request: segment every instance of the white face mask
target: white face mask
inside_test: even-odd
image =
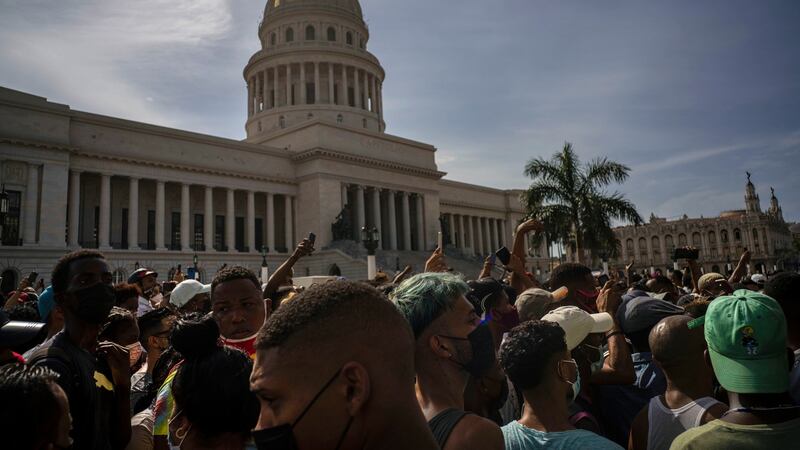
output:
[[[136,342],[125,347],[129,350],[129,367],[134,367],[139,360],[144,350],[140,343],[141,342]]]

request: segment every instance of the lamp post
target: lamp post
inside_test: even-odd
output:
[[[194,277],[195,281],[200,279],[198,269],[198,255],[195,253],[193,256],[193,261]]]
[[[267,283],[269,276],[269,272],[268,265],[266,260],[267,252],[267,247],[262,245],[261,252],[262,259],[261,268],[261,279],[262,283]]]
[[[608,255],[604,252],[600,252],[600,256],[602,263],[603,272],[605,275],[609,275],[608,266],[609,268],[608,261]]]
[[[134,265],[134,270],[138,270],[140,267],[140,265],[138,261],[136,261]]]
[[[368,279],[371,280],[375,278],[377,270],[375,256],[375,251],[380,241],[380,232],[374,227],[371,228],[363,227],[361,231],[361,236],[362,242],[368,253],[367,261],[368,267]]]

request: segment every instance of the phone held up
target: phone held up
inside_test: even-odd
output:
[[[507,265],[509,264],[511,259],[511,255],[508,249],[504,246],[499,249],[494,253],[503,265]]]
[[[312,246],[314,245],[316,238],[316,237],[315,233],[312,232],[308,234],[308,238],[307,239],[311,242]]]
[[[693,260],[697,260],[699,256],[699,250],[697,249],[680,248],[676,248],[673,256],[673,260],[686,259]]]
[[[33,286],[36,281],[37,277],[38,277],[38,273],[34,271],[35,272],[31,272],[28,277],[28,282],[29,286]]]

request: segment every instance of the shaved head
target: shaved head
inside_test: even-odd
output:
[[[660,321],[651,331],[649,335],[649,342],[653,359],[659,363],[664,371],[668,373],[684,369],[695,364],[703,364],[705,341],[702,327],[691,329],[686,325],[693,318],[685,314],[668,317]]]

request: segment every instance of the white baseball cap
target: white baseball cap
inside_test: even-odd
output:
[[[755,273],[757,274],[753,274],[750,278],[753,282],[763,287],[766,281],[766,276],[760,273]]]
[[[605,312],[594,314],[590,314],[579,308],[574,306],[563,306],[549,312],[541,320],[558,323],[561,328],[565,331],[565,337],[567,346],[570,351],[576,347],[591,333],[600,333],[608,331],[614,326],[613,318],[610,314]]]
[[[207,284],[205,285],[196,280],[189,279],[181,282],[171,291],[169,302],[179,308],[185,305],[196,295],[210,292],[211,285]]]

